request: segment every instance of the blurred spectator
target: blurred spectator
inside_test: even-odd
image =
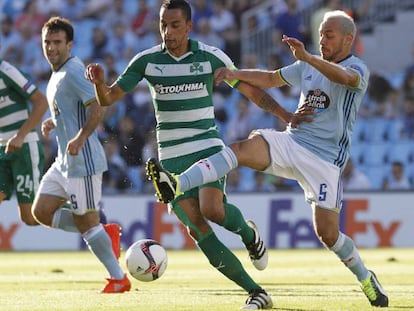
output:
[[[138,131],[145,134],[151,131],[155,128],[156,123],[153,105],[148,86],[146,81],[142,80],[139,83],[134,92],[129,94],[125,97],[126,113],[128,115],[134,120]]]
[[[89,56],[90,62],[102,62],[107,54],[111,52],[110,48],[108,35],[106,30],[100,27],[94,27],[92,36],[92,40],[90,48],[90,54]]]
[[[133,19],[134,13],[127,10],[125,4],[125,0],[113,0],[113,2],[110,9],[108,9],[105,13],[104,18],[105,24],[109,26],[108,28],[114,28],[117,24],[121,23],[125,25],[128,30],[130,30],[129,28],[131,24]]]
[[[367,93],[359,111],[360,116],[365,118],[374,117],[383,117],[387,119],[392,119],[399,115],[398,102],[397,93],[387,79],[380,75],[374,73],[370,75],[369,83]]]
[[[12,16],[4,15],[1,19],[0,38],[0,42],[1,46],[0,53],[1,58],[6,59],[11,63],[17,66],[19,66],[22,60],[23,56],[23,51],[21,47],[22,41],[21,43],[21,38],[19,33],[13,26],[13,21],[11,17]]]
[[[221,37],[215,32],[211,29],[210,22],[208,18],[200,18],[197,24],[196,23],[195,33],[193,34],[193,38],[197,40],[218,48],[223,49],[225,48],[225,43],[222,37]]]
[[[283,62],[285,64],[293,62],[292,55],[289,46],[281,41],[283,35],[296,38],[301,41],[306,45],[307,39],[307,33],[305,29],[304,20],[303,14],[298,10],[297,0],[286,0],[287,10],[276,17],[273,34],[272,34],[275,47],[276,51],[282,56]]]
[[[22,70],[30,74],[32,78],[38,78],[34,80],[38,80],[39,76],[35,77],[36,74],[43,69],[43,71],[50,72],[50,68],[46,70],[46,63],[43,57],[43,53],[41,49],[41,46],[39,33],[35,33],[33,28],[29,25],[25,24],[22,28],[20,35],[20,47],[22,50],[22,57],[20,65]]]
[[[349,158],[347,163],[344,168],[341,178],[344,191],[354,190],[358,190],[362,191],[371,189],[371,184],[368,177],[363,173],[356,168],[351,158]]]
[[[322,0],[322,6],[314,11],[311,16],[310,21],[311,37],[312,49],[313,53],[319,53],[319,41],[320,37],[319,28],[321,22],[322,22],[324,14],[329,11],[335,10],[342,9],[342,4],[340,0]]]
[[[224,50],[233,61],[236,66],[240,65],[241,56],[240,30],[235,22],[235,16],[231,11],[227,9],[223,1],[217,0],[213,0],[213,14],[210,18],[210,25],[215,32],[225,40],[225,46]]]
[[[241,185],[241,175],[240,168],[238,167],[229,172],[227,175],[226,180],[226,192],[230,193],[235,192],[242,192]]]
[[[402,162],[396,161],[391,164],[391,174],[387,177],[384,179],[383,188],[385,190],[406,190],[410,189],[410,184],[409,180],[406,176],[404,170],[404,165]]]
[[[61,0],[36,0],[37,4],[37,8],[40,13],[48,17],[53,16],[57,16],[62,15],[66,11],[63,11],[64,5],[63,1]]]
[[[277,191],[295,191],[299,190],[300,191],[301,189],[299,185],[296,180],[288,179],[283,177],[277,176],[272,176],[271,181]]]
[[[213,30],[219,34],[221,34],[226,31],[233,28],[233,26],[235,22],[235,17],[233,13],[225,7],[225,2],[221,0],[213,0],[212,3],[213,13],[210,18],[210,23]]]
[[[82,0],[64,0],[62,4],[62,15],[67,18],[73,21],[77,21],[82,19],[82,15],[85,9],[86,5],[86,3]]]
[[[84,1],[85,5],[84,9],[80,17],[82,19],[87,19],[104,20],[104,17],[108,9],[112,9],[112,0],[87,0],[89,1]]]
[[[108,40],[108,44],[106,50],[110,52],[117,57],[117,62],[119,62],[124,69],[128,62],[133,56],[136,52],[136,40],[134,35],[127,25],[121,21],[117,21],[112,27],[112,31],[109,33],[111,34]]]
[[[402,119],[403,127],[402,132],[403,130],[403,136],[406,137],[411,140],[414,140],[414,97],[407,95],[403,100],[403,108]]]
[[[153,128],[153,130],[147,133],[145,137],[145,142],[142,154],[142,158],[146,160],[150,158],[158,158],[157,143],[155,130]],[[142,176],[142,180],[144,180],[142,191],[144,193],[154,193],[154,189],[152,183],[153,182],[148,181],[145,175],[145,173],[143,170]]]
[[[192,0],[194,1],[190,1],[192,9],[192,20],[196,28],[197,28],[200,20],[203,19],[209,19],[213,14],[212,6],[211,5],[211,1],[207,0]]]
[[[23,12],[24,7],[26,6],[27,2],[31,1],[33,0],[3,0],[5,1],[0,1],[0,7],[2,7],[2,10],[5,15],[9,17],[13,20],[19,15]]]
[[[231,117],[229,123],[227,131],[227,135],[225,141],[228,142],[232,142],[243,139],[247,138],[252,129],[251,125],[250,104],[249,100],[245,96],[240,96],[239,100],[237,104],[237,113]]]
[[[150,26],[151,21],[154,15],[149,5],[147,0],[137,0],[138,2],[138,9],[137,14],[133,17],[131,27],[132,30],[135,35],[139,37],[145,34]]]
[[[235,18],[235,21],[238,29],[241,29],[241,18],[244,12],[245,12],[256,5],[260,4],[261,1],[243,0],[230,0],[226,1],[227,5],[227,9],[232,12]]]
[[[414,71],[414,44],[413,42],[411,50],[412,62],[405,70],[404,76],[405,75],[406,77],[409,73],[413,73]]]
[[[120,147],[117,141],[117,137],[109,137],[103,144],[108,163],[108,170],[103,173],[103,177],[102,190],[104,194],[112,194],[124,191],[125,190],[130,187],[131,184],[128,179],[127,174],[127,166],[124,160],[120,155],[119,151]]]
[[[271,192],[275,191],[274,186],[270,183],[268,182],[266,178],[267,176],[268,175],[260,171],[255,171],[254,174],[254,185],[252,191],[257,192]]]
[[[47,18],[47,16],[38,11],[37,5],[37,1],[28,1],[25,5],[22,12],[17,16],[14,25],[18,31],[23,31],[24,29],[31,28],[32,32],[38,36],[40,33],[43,25]]]
[[[152,18],[147,24],[147,25],[141,34],[142,35],[136,36],[136,53],[149,48],[158,44],[161,43],[161,39],[158,28],[159,26],[158,20],[154,18]]]
[[[356,24],[357,28],[357,32],[354,41],[353,49],[353,53],[358,56],[361,56],[364,52],[364,48],[360,35],[360,30],[358,26],[358,25],[363,18],[368,15],[369,12],[372,4],[372,0],[363,0],[361,1],[353,1],[350,6],[345,8],[344,10],[353,18]]]
[[[128,115],[126,115],[119,120],[116,135],[120,148],[120,154],[124,161],[127,167],[126,169],[126,173],[131,183],[129,191],[140,191],[142,187],[142,181],[141,174],[144,162],[142,156],[145,139],[142,132],[138,131],[135,126],[135,120]]]
[[[403,82],[401,90],[402,92],[402,96],[407,97],[414,97],[414,71],[409,71],[405,76]]]

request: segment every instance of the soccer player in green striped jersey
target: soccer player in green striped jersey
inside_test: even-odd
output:
[[[37,132],[35,128],[41,120],[48,107],[46,97],[29,78],[16,67],[5,60],[0,59],[0,203],[11,198],[12,192],[16,192],[20,218],[26,225],[37,225],[38,223],[31,213],[31,207],[43,173],[44,157],[43,149]],[[29,109],[29,101],[33,106]]]
[[[193,25],[191,18],[191,8],[185,0],[164,0],[160,10],[160,31],[163,43],[139,53],[132,59],[126,69],[110,87],[104,83],[104,72],[100,64],[88,64],[85,75],[94,85],[98,102],[103,106],[111,105],[136,87],[139,81],[145,78],[148,83],[152,97],[157,121],[157,130],[158,153],[162,166],[171,172],[181,173],[193,163],[222,150],[224,146],[215,123],[213,102],[214,72],[219,67],[235,68],[233,63],[227,55],[219,49],[188,38]],[[253,222],[245,220],[238,208],[227,202],[225,194],[225,176],[219,180],[185,192],[172,202],[170,206],[177,216],[188,229],[189,233],[212,266],[249,293],[249,297],[243,309],[267,309],[272,307],[272,299],[247,273],[237,258],[216,236],[207,220],[211,221],[239,235],[249,252],[250,259],[258,270],[264,270],[267,264],[267,251]],[[267,94],[260,89],[239,81],[229,81],[230,85],[236,88],[253,102],[277,115],[286,121],[290,121],[293,115],[282,108]]]

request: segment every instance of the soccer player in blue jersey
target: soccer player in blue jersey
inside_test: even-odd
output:
[[[98,64],[88,64],[86,75],[94,85],[98,101],[102,106],[110,105],[135,88],[139,81],[145,78],[148,82],[153,100],[157,121],[158,152],[162,165],[167,169],[180,174],[196,161],[221,151],[224,146],[215,124],[213,100],[214,70],[220,67],[234,68],[233,62],[219,49],[188,38],[192,26],[190,5],[185,0],[164,0],[160,10],[160,31],[163,43],[139,53],[132,59],[125,70],[111,86],[105,85],[103,68]],[[212,221],[239,235],[249,251],[249,256],[257,269],[262,270],[267,266],[267,251],[253,222],[245,220],[238,208],[227,202],[224,192],[225,186],[225,177],[219,180],[188,191],[172,202],[171,208],[186,227],[193,238],[212,266],[249,293],[245,309],[267,309],[272,307],[271,297],[249,276],[237,258],[216,236],[207,220]],[[301,116],[295,116],[282,108],[268,95],[260,89],[236,80],[234,85],[243,94],[280,116],[286,121],[294,117],[300,121]]]
[[[294,38],[283,36],[282,41],[288,45],[297,61],[290,65],[274,71],[256,70],[233,70],[226,68],[218,69],[215,73],[216,82],[240,80],[262,88],[277,87],[285,85],[301,87],[301,92],[298,107],[307,107],[314,110],[313,122],[303,123],[298,127],[288,126],[285,131],[279,132],[273,129],[254,130],[246,140],[232,144],[218,153],[195,164],[181,175],[175,176],[166,171],[154,160],[147,161],[147,168],[158,176],[157,183],[161,200],[168,200],[182,192],[220,178],[239,165],[245,166],[274,175],[297,180],[304,192],[306,200],[312,206],[315,231],[321,242],[336,255],[356,277],[365,295],[373,306],[388,307],[388,298],[373,272],[367,269],[360,257],[352,239],[339,231],[339,213],[341,208],[343,191],[340,176],[349,156],[353,125],[362,99],[366,91],[369,77],[369,72],[365,64],[351,53],[356,31],[355,23],[352,18],[342,11],[331,11],[326,13],[320,27],[320,57],[307,52],[302,42]]]
[[[120,242],[120,227],[116,224],[101,225],[99,214],[99,203],[101,199],[102,175],[107,168],[107,163],[104,151],[95,130],[97,126],[101,121],[104,113],[104,108],[100,107],[96,100],[93,87],[84,77],[85,66],[79,58],[70,56],[74,38],[74,30],[69,20],[59,17],[53,17],[44,24],[42,31],[42,46],[44,55],[53,70],[47,86],[46,94],[50,109],[51,117],[42,123],[42,134],[46,136],[54,129],[56,133],[58,145],[58,154],[54,162],[43,177],[32,208],[33,214],[39,223],[49,227],[62,229],[66,231],[79,232],[89,248],[105,267],[110,275],[101,293],[121,293],[130,290],[131,284],[118,262]]]

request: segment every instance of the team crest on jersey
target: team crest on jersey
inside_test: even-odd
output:
[[[330,103],[330,99],[328,95],[320,89],[316,89],[314,90],[310,90],[307,95],[305,100],[306,106],[316,109],[325,109],[329,107]]]
[[[190,72],[196,74],[203,73],[204,69],[202,64],[198,62],[193,62],[195,63],[190,64]]]

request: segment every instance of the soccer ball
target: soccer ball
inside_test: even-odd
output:
[[[131,275],[138,280],[146,282],[154,281],[155,280],[162,276],[166,269],[168,261],[166,250],[157,241],[150,239],[142,239],[132,244],[128,249],[126,253],[126,265],[128,270]]]

